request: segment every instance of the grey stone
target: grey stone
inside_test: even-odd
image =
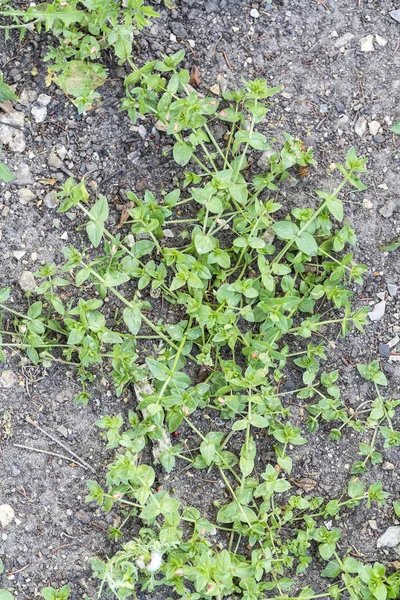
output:
[[[254,8],[250,10],[250,15],[251,17],[256,19],[260,17],[260,14],[258,10]]]
[[[219,3],[217,0],[209,0],[205,2],[204,7],[205,10],[207,14],[219,11],[220,8]]]
[[[24,114],[20,111],[15,111],[13,110],[8,113],[2,114],[0,128],[0,143],[8,147],[10,151],[20,153],[24,151],[26,147],[24,132],[23,130],[24,126]]]
[[[388,41],[387,39],[377,34],[375,36],[376,41],[378,44],[379,45],[383,47],[387,45]]]
[[[390,346],[387,344],[380,343],[379,346],[379,353],[381,357],[388,358],[390,355]]]
[[[377,541],[377,548],[385,547],[390,548],[394,548],[400,544],[400,526],[390,526],[385,532],[385,533],[380,536]]]
[[[355,132],[359,137],[363,137],[365,134],[367,130],[367,121],[365,117],[364,116],[360,116],[357,120],[354,128]]]
[[[171,25],[171,29],[173,33],[177,36],[177,38],[183,39],[187,39],[188,35],[187,31],[183,25],[179,22],[172,22]]]
[[[382,301],[376,304],[373,308],[368,314],[369,319],[374,322],[381,320],[385,313],[386,306],[386,302],[387,301],[383,300]]]
[[[45,206],[51,209],[57,208],[59,203],[56,192],[55,191],[51,191],[46,194],[43,200]]]
[[[335,47],[340,48],[346,46],[350,41],[354,39],[354,35],[352,33],[348,32],[338,38],[335,42]]]
[[[25,256],[26,252],[27,251],[22,250],[18,250],[13,252],[13,256],[19,261],[20,260]]]
[[[29,166],[25,163],[21,163],[15,173],[17,183],[27,185],[33,183],[33,179]]]
[[[30,202],[35,198],[35,194],[28,188],[23,187],[18,191],[19,195],[20,203],[24,205],[29,203]]]
[[[345,112],[345,108],[344,104],[340,101],[337,101],[335,104],[336,109],[339,114],[344,114]]]
[[[18,102],[23,106],[27,107],[36,100],[37,95],[37,91],[31,90],[23,89],[19,97]]]
[[[376,136],[381,126],[379,122],[374,120],[368,123],[369,133],[370,131],[371,135]]]
[[[15,517],[15,513],[13,508],[8,504],[2,504],[4,505],[0,505],[0,523],[3,529],[7,527],[13,521]]]
[[[261,154],[259,159],[257,162],[257,166],[262,169],[266,169],[268,168],[270,163],[270,159],[275,153],[276,152],[272,149],[268,150],[266,150]]]
[[[0,388],[10,389],[11,388],[17,385],[18,381],[18,377],[17,376],[13,371],[9,370],[3,370],[0,374]]]
[[[50,152],[48,159],[48,163],[50,167],[58,170],[59,169],[63,166],[62,160],[57,155],[54,149]]]
[[[360,39],[360,43],[361,51],[366,52],[373,52],[374,50],[373,42],[374,36],[372,35],[367,35]]]
[[[19,284],[22,290],[28,292],[33,292],[36,288],[36,281],[34,276],[32,272],[25,270],[21,275],[19,279]]]
[[[400,23],[400,9],[397,9],[390,12],[389,13],[390,17],[394,19],[396,21]]]
[[[387,288],[388,292],[391,297],[395,297],[397,295],[398,287],[397,285],[391,283],[387,283]]]
[[[37,124],[43,123],[46,119],[47,115],[47,106],[38,105],[36,106],[35,106],[31,109],[31,113],[34,119]]]
[[[38,96],[37,100],[38,104],[42,106],[47,107],[51,101],[52,99],[52,97],[46,94],[42,93]]]
[[[380,214],[385,218],[389,218],[392,216],[396,206],[393,200],[389,200],[379,211]]]
[[[13,477],[17,477],[21,472],[17,465],[13,463],[11,466],[11,473]]]

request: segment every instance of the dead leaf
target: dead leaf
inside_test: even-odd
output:
[[[129,217],[129,210],[133,208],[134,207],[134,203],[133,202],[129,202],[123,206],[119,222],[115,229],[114,228],[113,234],[123,226],[128,219]]]
[[[200,76],[199,69],[196,65],[194,65],[191,71],[190,77],[189,84],[193,86],[199,86],[201,82]]]
[[[38,182],[44,185],[54,185],[58,182],[57,181],[55,178],[52,178],[48,179],[38,179]]]
[[[211,92],[216,95],[220,95],[221,93],[220,87],[219,84],[214,84],[216,85],[211,86],[210,89]]]
[[[196,384],[204,382],[206,380],[210,373],[210,371],[209,367],[205,365],[201,365],[198,371],[196,379]]]
[[[310,492],[311,491],[316,487],[317,483],[316,481],[310,478],[304,478],[299,480],[292,478],[288,478],[294,485],[302,489],[306,492]]]

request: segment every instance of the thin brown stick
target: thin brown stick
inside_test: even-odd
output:
[[[230,70],[233,70],[232,66],[230,62],[226,52],[225,50],[221,50],[222,53],[225,61]]]
[[[76,458],[81,464],[88,468],[91,472],[95,473],[95,469],[80,457],[76,453],[71,450],[62,442],[56,438],[51,434],[50,434],[43,429],[33,420],[27,415],[26,420],[27,422],[32,425],[40,431],[59,445],[70,454]]]
[[[14,444],[14,446],[19,448],[26,449],[32,451],[49,455],[56,457],[61,458],[70,462],[73,461],[72,457],[42,449],[29,446],[20,444]],[[76,461],[79,466],[83,468],[87,468],[86,466]]]

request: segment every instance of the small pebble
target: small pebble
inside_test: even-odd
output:
[[[35,278],[32,272],[25,270],[21,275],[19,279],[19,284],[22,290],[26,292],[33,292],[36,288],[37,286]]]
[[[387,283],[387,290],[389,294],[392,298],[397,296],[398,286],[394,284],[390,283]]]
[[[42,106],[40,105],[38,106],[34,106],[31,111],[32,115],[34,119],[37,124],[43,123],[46,119],[47,115],[47,110],[46,106]]]
[[[2,528],[4,529],[13,521],[15,517],[15,513],[14,510],[11,505],[7,504],[2,504],[4,505],[0,505],[0,523]]]
[[[383,47],[387,45],[388,41],[387,39],[377,34],[375,36],[376,41],[378,44],[379,45]]]
[[[25,256],[26,252],[27,251],[21,250],[17,251],[15,251],[13,252],[13,256],[19,261]]]
[[[374,36],[372,35],[368,35],[360,39],[360,43],[361,51],[366,52],[373,52],[374,50],[373,42]]]
[[[381,343],[379,345],[379,353],[381,357],[388,358],[390,355],[390,348],[389,344],[385,344]]]
[[[260,14],[258,10],[254,8],[252,10],[251,8],[250,15],[251,17],[256,19],[260,17]]]
[[[359,137],[363,137],[365,134],[367,130],[367,121],[365,117],[364,116],[360,116],[357,120],[354,128],[355,132]]]
[[[390,200],[379,210],[379,213],[385,218],[390,218],[393,214],[394,211],[396,207],[394,201]]]
[[[396,21],[400,23],[400,9],[397,9],[390,12],[389,13],[390,17]]]
[[[385,547],[390,548],[394,548],[400,544],[400,526],[390,526],[383,535],[378,538],[377,543],[377,548]]]

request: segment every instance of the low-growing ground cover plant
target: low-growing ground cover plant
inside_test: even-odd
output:
[[[380,390],[388,383],[377,362],[358,366],[359,374],[373,385],[377,396],[362,420],[342,404],[337,372],[322,369],[332,347],[331,336],[364,329],[369,308],[352,308],[352,288],[361,282],[367,267],[356,263],[350,248],[357,240],[344,216],[342,191],[366,189],[360,178],[367,162],[350,149],[344,162],[331,167],[332,189],[316,191],[309,205],[289,209],[279,201],[279,188],[290,176],[290,170],[315,165],[311,149],[287,133],[282,148],[275,148],[257,128],[267,113],[269,99],[281,89],[268,87],[266,80],[245,81],[242,89],[224,92],[223,99],[202,96],[190,86],[188,70],[178,68],[184,54],[180,52],[134,70],[125,80],[126,94],[123,106],[133,120],[150,114],[172,140],[171,152],[176,163],[187,168],[181,186],[157,198],[148,190],[142,198],[131,192],[122,225],[114,234],[108,225],[110,207],[107,198],[98,194],[91,206],[91,187],[68,178],[60,193],[60,213],[79,208],[85,216],[89,247],[65,249],[65,266],[45,265],[35,275],[41,280],[27,314],[20,313],[7,304],[9,289],[0,292],[0,307],[14,318],[12,332],[4,330],[2,344],[23,349],[33,363],[49,366],[56,360],[75,365],[83,387],[76,401],[86,403],[90,398],[90,382],[97,376],[113,379],[118,396],[133,385],[139,400],[125,422],[123,415],[105,415],[99,423],[111,449],[118,449],[109,467],[105,488],[90,480],[88,501],[95,501],[107,511],[118,505],[125,512],[124,524],[133,519],[143,526],[134,539],[124,540],[120,551],[110,560],[93,559],[93,567],[103,586],[120,599],[135,598],[140,590],[151,593],[158,585],[165,585],[184,600],[235,598],[250,600],[269,598],[384,600],[400,596],[400,577],[381,564],[363,564],[340,546],[341,530],[333,525],[345,510],[385,503],[388,496],[379,481],[367,487],[360,478],[370,464],[383,460],[375,445],[380,436],[386,447],[400,445],[400,435],[391,424],[397,401],[384,398]],[[293,448],[308,442],[290,405],[285,400],[291,395],[305,403],[310,434],[324,421],[331,424],[330,437],[339,442],[344,427],[370,432],[369,443],[360,444],[360,460],[353,464],[346,495],[336,498],[294,494],[289,478],[293,467]],[[219,477],[230,497],[228,502],[217,497],[205,516],[197,507],[182,505],[167,483],[159,490],[156,470],[139,458],[148,443],[167,474],[187,466]],[[313,556],[323,563],[321,576],[330,580],[322,591],[302,586],[298,577],[309,568]],[[276,456],[261,473],[256,467],[257,443],[255,431],[264,431]],[[302,372],[297,389],[283,392],[281,386],[293,364]],[[263,173],[253,171],[254,153],[268,151],[269,165]],[[191,431],[190,446],[170,441],[179,426]],[[196,416],[206,409],[212,416],[207,431],[197,425]],[[221,143],[213,133],[214,122],[227,126]],[[125,538],[124,525],[111,531],[116,542]],[[218,419],[228,425],[228,434],[213,425]],[[168,320],[159,307],[169,305]]]
[[[120,65],[131,59],[135,42],[135,32],[151,24],[151,19],[158,16],[157,12],[150,6],[144,4],[144,0],[53,0],[52,2],[33,4],[24,9],[15,8],[7,4],[1,14],[12,20],[12,25],[7,24],[2,26],[8,35],[10,29],[17,28],[21,30],[21,38],[29,30],[36,29],[39,33],[43,30],[52,33],[55,45],[50,46],[44,60],[49,63],[47,83],[56,82],[66,93],[77,107],[79,112],[89,109],[101,95],[95,90],[107,80],[108,70],[100,60],[107,49],[111,49]]]

